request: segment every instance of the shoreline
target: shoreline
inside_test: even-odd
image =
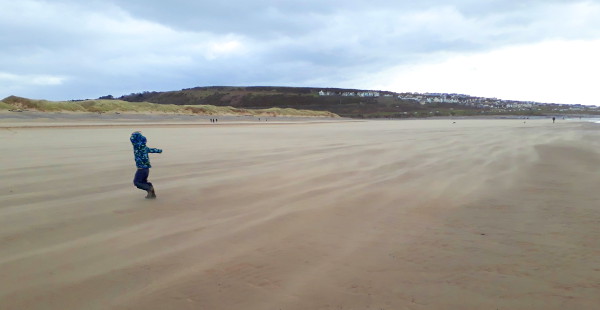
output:
[[[31,113],[26,112],[19,118],[4,117],[0,112],[0,129],[39,129],[43,128],[56,129],[101,128],[126,128],[131,127],[170,128],[217,126],[221,127],[242,126],[287,125],[299,125],[337,123],[368,122],[416,122],[420,121],[433,122],[449,121],[452,125],[460,121],[517,121],[524,124],[529,120],[532,124],[552,120],[548,117],[482,117],[478,116],[470,117],[439,117],[395,119],[360,119],[344,118],[279,116],[267,118],[263,117],[222,115],[218,116],[195,116],[180,114],[113,114],[105,115],[101,117],[89,118],[94,113],[59,113],[37,112]],[[581,119],[568,118],[556,121],[563,122],[591,122],[585,118]],[[212,122],[211,119],[217,119],[217,122]],[[591,117],[588,119],[597,119]]]

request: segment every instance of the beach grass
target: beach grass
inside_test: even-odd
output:
[[[229,106],[195,105],[186,105],[158,104],[146,102],[131,102],[119,100],[108,100],[104,99],[75,101],[59,101],[37,100],[14,96],[10,96],[0,101],[0,110],[30,110],[44,112],[80,112],[103,113],[119,112],[126,113],[153,113],[176,114],[219,115],[242,115],[265,116],[286,116],[319,117],[338,117],[335,113],[324,111],[301,110],[286,108],[250,109],[242,109]]]
[[[13,106],[6,103],[2,101],[0,101],[0,110],[7,110],[15,108]]]

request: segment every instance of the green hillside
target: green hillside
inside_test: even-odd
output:
[[[131,102],[150,102],[159,104],[228,106],[245,109],[286,108],[331,112],[343,117],[362,118],[406,118],[440,116],[517,115],[524,116],[577,115],[600,114],[600,110],[594,106],[555,104],[485,98],[459,94],[419,93],[397,93],[393,92],[352,89],[296,87],[245,87],[213,86],[184,89],[177,91],[135,93],[119,97],[119,100]]]
[[[199,87],[177,91],[159,92],[144,92],[119,97],[118,99],[133,102],[143,101],[161,104],[188,105],[199,105],[230,106],[238,108],[257,109],[272,108],[276,107],[318,111],[326,111],[347,117],[374,117],[411,111],[421,111],[426,112],[426,108],[415,102],[395,99],[390,92],[382,92],[382,96],[378,98],[372,97],[340,96],[320,96],[318,92],[323,91],[340,93],[349,92],[359,92],[360,90],[329,88],[274,87],[238,87],[216,86],[214,87]],[[387,93],[388,97],[384,97]]]

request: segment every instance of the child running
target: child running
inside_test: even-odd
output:
[[[156,197],[155,191],[152,183],[148,182],[149,170],[151,167],[148,153],[162,153],[161,149],[146,147],[147,138],[142,135],[141,131],[136,131],[131,134],[130,140],[133,146],[134,156],[137,169],[133,182],[137,188],[147,191],[146,199],[155,199]]]

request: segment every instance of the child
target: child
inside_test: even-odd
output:
[[[162,153],[162,149],[148,148],[146,144],[147,139],[142,135],[140,131],[136,131],[131,134],[130,140],[133,146],[135,162],[136,162],[137,170],[133,181],[134,185],[140,189],[147,191],[146,199],[155,199],[156,195],[152,183],[148,182],[149,168],[151,168],[148,153]]]

